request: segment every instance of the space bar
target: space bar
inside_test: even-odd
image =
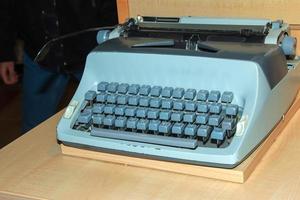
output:
[[[117,131],[98,128],[93,127],[91,131],[91,135],[94,136],[108,138],[123,140],[127,140],[132,141],[149,143],[177,147],[189,148],[194,149],[197,147],[197,140],[195,139],[179,138],[164,136],[156,135],[145,134],[141,133],[137,133],[122,131]]]

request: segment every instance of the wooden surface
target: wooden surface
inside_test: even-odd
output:
[[[124,22],[129,17],[136,17],[137,15],[148,16],[197,16],[220,17],[268,18],[273,20],[282,19],[291,25],[292,31],[292,35],[298,38],[300,42],[300,16],[299,12],[300,8],[300,0],[212,0],[140,0],[117,0],[119,17],[119,22]],[[300,54],[300,45],[298,45],[297,54]]]
[[[31,197],[38,199],[150,199],[219,199],[245,199],[300,199],[300,132],[300,115],[299,110],[275,142],[247,181],[243,184],[239,184],[187,175],[122,165],[62,155],[59,146],[56,142],[55,127],[62,113],[56,115],[17,140],[0,150],[0,198],[13,199],[20,194],[25,199]]]
[[[125,22],[129,15],[129,7],[128,0],[117,0],[117,8],[118,16],[118,20],[120,23]]]
[[[76,156],[110,162],[134,166],[166,171],[185,174],[228,181],[240,183],[244,183],[248,179],[250,175],[256,168],[260,161],[273,143],[292,118],[299,108],[300,106],[300,95],[298,95],[289,110],[286,114],[284,120],[280,121],[260,147],[253,153],[242,163],[234,169],[227,169],[208,167],[199,166],[179,163],[169,162],[147,159],[138,158],[126,156],[93,151],[89,150],[85,150],[61,145],[62,152],[67,155]]]

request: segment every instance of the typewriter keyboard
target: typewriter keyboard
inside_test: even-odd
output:
[[[227,91],[222,93],[216,90],[211,91],[168,87],[120,83],[99,82],[97,91],[87,91],[85,95],[85,100],[80,113],[75,123],[73,128],[79,130],[88,132],[91,136],[117,139],[164,145],[169,146],[194,149],[199,146],[222,148],[228,146],[236,130],[236,125],[241,116],[242,108],[231,103],[234,97],[234,93]]]

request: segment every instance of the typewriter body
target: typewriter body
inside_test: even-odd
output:
[[[96,39],[99,44],[87,57],[84,73],[79,86],[57,127],[57,139],[64,144],[76,147],[133,156],[193,164],[229,168],[235,167],[254,151],[283,117],[293,102],[298,90],[299,78],[298,62],[295,58],[296,40],[289,36],[289,26],[281,21],[274,21],[259,19],[233,19],[190,17],[171,18],[151,17],[138,17],[116,27],[114,30],[100,30]]]

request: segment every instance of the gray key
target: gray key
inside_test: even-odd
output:
[[[183,133],[185,126],[185,124],[181,123],[175,123],[173,126],[171,131],[173,134],[180,135]]]
[[[137,96],[131,96],[130,98],[129,96],[128,103],[130,105],[137,106],[139,102],[139,97]]]
[[[161,96],[165,98],[170,98],[172,96],[173,88],[171,87],[164,87],[161,93]]]
[[[128,96],[124,95],[119,95],[117,98],[117,103],[122,105],[126,105],[128,102]]]
[[[112,103],[112,104],[116,103],[117,99],[117,95],[113,94],[109,94],[108,96],[107,94],[107,103]]]
[[[206,101],[208,97],[209,92],[206,90],[200,90],[197,94],[197,100],[200,101]]]
[[[178,110],[183,110],[184,108],[184,103],[185,105],[184,101],[174,101],[173,104],[173,109]]]
[[[159,108],[161,105],[161,99],[157,98],[154,98],[150,100],[150,107],[155,108]]]
[[[147,85],[142,85],[140,88],[139,93],[140,95],[147,96],[149,95],[151,88],[151,86]]]
[[[95,124],[99,125],[103,124],[103,120],[105,116],[106,115],[99,114],[94,115],[92,116],[92,120],[93,124]]]
[[[127,107],[125,110],[125,116],[133,117],[137,114],[136,113],[137,108],[133,107]]]
[[[185,148],[194,149],[198,146],[198,141],[195,139],[179,138],[162,136],[158,135],[145,134],[141,133],[137,133],[121,131],[109,130],[110,129],[104,130],[99,128],[93,127],[92,126],[91,135],[92,136],[108,138],[116,139],[120,140],[124,140],[140,142],[155,144],[171,146],[176,147],[180,147]]]
[[[100,82],[97,86],[97,90],[103,92],[105,92],[109,83],[107,82]]]
[[[220,97],[220,92],[215,90],[213,90],[209,93],[208,100],[208,101],[213,102],[218,102]]]
[[[156,97],[160,96],[162,88],[163,87],[157,86],[155,86],[151,88],[150,95]]]
[[[79,115],[78,120],[79,123],[86,123],[86,124],[90,122],[92,118],[92,113],[91,109],[87,109],[83,110]]]
[[[231,103],[233,99],[233,93],[231,92],[226,91],[224,92],[223,93],[221,98],[221,102],[224,103]]]
[[[101,103],[105,103],[107,98],[107,94],[105,93],[99,93],[96,98],[96,101]]]
[[[183,120],[184,122],[193,123],[195,121],[196,115],[193,113],[186,113],[185,115],[184,113]]]
[[[129,86],[129,84],[125,83],[123,83],[119,85],[118,88],[118,93],[122,94],[126,94],[128,90]]]
[[[115,116],[111,115],[106,115],[108,116],[104,117],[103,122],[104,125],[109,126],[113,126],[115,121]]]
[[[86,92],[85,95],[85,100],[89,101],[93,101],[96,97],[96,92],[91,90],[90,90]]]
[[[184,99],[191,100],[193,100],[195,98],[196,94],[196,90],[194,89],[187,89],[184,95]]]
[[[80,111],[82,111],[87,107],[88,103],[88,101],[83,101],[81,105],[80,106]]]
[[[148,110],[147,117],[149,119],[157,119],[159,115],[159,111],[157,110]]]
[[[137,124],[138,120],[137,118],[129,118],[126,123],[126,127],[132,129],[136,129]]]
[[[208,124],[208,125],[215,126],[219,126],[219,125],[223,119],[223,116],[221,115],[212,115],[209,117]]]
[[[104,113],[107,114],[113,114],[116,106],[111,104],[107,104],[104,108]]]
[[[222,104],[220,103],[212,103],[209,108],[210,113],[217,114],[219,114],[222,110]]]
[[[196,103],[192,102],[185,102],[185,110],[188,111],[195,111],[196,109]]]
[[[150,98],[148,97],[143,97],[139,99],[139,105],[144,107],[148,107],[149,106]]]
[[[94,113],[98,113],[99,114],[103,113],[104,107],[104,105],[102,104],[97,103],[93,104],[92,112]]]
[[[193,124],[188,124],[185,128],[184,130],[184,134],[190,136],[195,136],[197,132],[197,126]]]
[[[158,129],[159,132],[167,134],[170,133],[171,127],[171,123],[169,122],[161,122]]]
[[[184,93],[184,89],[182,88],[175,88],[172,95],[174,97],[172,98],[181,99],[183,97]]]
[[[137,109],[136,113],[136,117],[145,118],[147,115],[147,110],[145,109],[140,108],[142,109]]]
[[[151,120],[149,123],[149,130],[154,131],[158,131],[158,129],[160,122],[159,120]]]
[[[134,95],[138,94],[139,90],[139,85],[137,84],[133,84],[131,85],[130,85],[128,89],[128,93]]]
[[[115,82],[111,82],[113,83],[109,83],[107,87],[107,91],[113,93],[115,93],[117,91],[118,87],[119,84]]]
[[[125,108],[127,107],[123,106],[117,106],[115,109],[115,115],[122,116],[125,114]]]
[[[161,108],[166,109],[172,109],[173,105],[173,101],[169,99],[163,99],[162,101]]]
[[[117,117],[115,120],[115,127],[120,128],[125,128],[127,120],[127,118],[125,117]]]
[[[175,112],[171,114],[171,121],[180,122],[181,121],[183,117],[183,113],[179,112]]]
[[[228,105],[226,108],[226,115],[235,116],[237,115],[238,111],[238,106],[236,105]]]
[[[212,129],[212,127],[210,126],[204,125],[202,125],[198,128],[197,135],[206,139],[208,139],[210,136]]]
[[[224,140],[226,135],[226,131],[224,129],[215,127],[214,128],[211,134],[211,139],[219,140],[222,141]]]
[[[222,122],[222,128],[225,130],[232,130],[234,127],[235,124],[234,121],[235,123],[234,119],[229,118],[225,118]]]
[[[206,124],[208,121],[209,116],[210,115],[206,114],[202,113],[204,114],[200,114],[196,116],[196,123],[199,124]]]
[[[166,120],[166,121],[170,120],[171,114],[171,112],[169,111],[161,111],[159,115],[159,119],[162,120]]]
[[[197,107],[197,111],[203,113],[207,113],[209,109],[208,104],[204,102],[199,102],[201,103],[198,103]]]
[[[145,130],[143,131],[148,130],[149,122],[149,120],[144,119],[140,119],[137,124],[137,129],[140,130]]]

